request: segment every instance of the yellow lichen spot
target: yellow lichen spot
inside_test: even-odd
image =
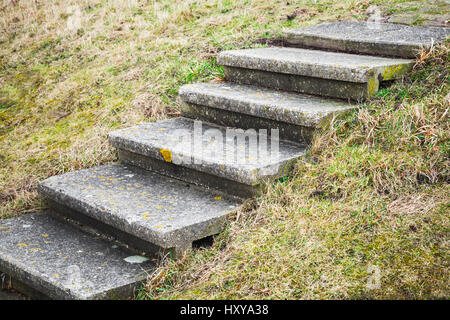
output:
[[[58,278],[60,275],[56,273],[55,274],[54,272],[53,277]]]
[[[216,200],[219,200],[223,198],[221,196],[217,196],[213,198]]]
[[[164,149],[160,149],[160,151],[165,161],[170,163],[171,161],[172,163],[172,155],[170,150]]]
[[[48,237],[50,235],[46,234],[42,234],[43,237]]]
[[[160,229],[164,227],[162,225],[158,225],[157,224],[156,228]]]
[[[371,77],[369,80],[368,85],[368,96],[372,96],[378,92],[379,86],[379,82],[375,77]]]
[[[29,246],[27,244],[23,243],[19,243],[16,245],[20,247],[24,247]]]
[[[159,210],[163,209],[162,208],[162,206],[157,206],[156,208]]]
[[[401,64],[397,65],[388,66],[383,70],[382,74],[383,80],[391,80],[397,77],[402,74],[404,74],[407,69],[403,64]]]

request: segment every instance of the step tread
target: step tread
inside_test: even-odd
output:
[[[218,197],[206,190],[193,187],[185,183],[148,171],[131,166],[119,164],[111,164],[72,172],[48,178],[39,184],[39,191],[48,198],[65,205],[94,219],[163,248],[173,248],[218,233],[217,229],[226,220],[226,215],[238,206],[238,202]]]
[[[440,42],[450,35],[450,28],[410,26],[401,24],[383,23],[374,23],[346,21],[339,22],[329,22],[307,27],[293,29],[283,30],[283,33],[288,41],[293,41],[297,44],[302,44],[308,46],[316,46],[322,48],[349,50],[356,52],[388,55],[408,57],[413,57],[422,46],[428,47],[433,43]]]
[[[285,47],[269,47],[267,48],[246,49],[221,52],[218,57],[218,63],[227,66],[240,68],[261,70],[265,71],[311,77],[359,83],[365,83],[375,76],[381,75],[383,80],[392,80],[406,73],[412,68],[414,61],[408,59],[390,58],[361,55]]]
[[[185,85],[180,88],[179,93],[181,99],[186,102],[250,115],[293,124],[311,127],[315,127],[323,120],[333,114],[349,110],[356,107],[356,106],[340,100],[330,99],[314,96],[276,90],[254,86],[237,84],[229,82],[210,82],[208,83],[198,83]]]
[[[132,297],[134,288],[156,267],[155,262],[149,259],[140,263],[130,263],[124,260],[134,254],[117,246],[113,243],[87,234],[66,223],[61,222],[51,217],[49,213],[35,213],[9,219],[0,220],[0,270],[15,279],[53,299],[88,299],[121,298]]]
[[[262,179],[279,175],[285,170],[284,165],[302,156],[306,147],[285,141],[279,140],[279,151],[271,155],[258,154],[258,146],[249,143],[247,138],[245,147],[238,147],[232,146],[228,148],[227,139],[227,133],[234,133],[239,136],[245,137],[244,133],[232,128],[228,128],[180,117],[151,123],[143,123],[134,127],[114,131],[109,134],[109,140],[114,147],[190,168],[250,185],[256,185]],[[204,152],[199,151],[199,146],[194,145],[194,139],[196,123],[200,123],[202,133],[199,139],[202,143],[201,147]],[[220,133],[222,140],[215,140],[203,133],[213,131]],[[164,151],[169,154],[169,159],[163,155]],[[270,137],[267,143],[270,147]],[[182,141],[192,141],[186,144]]]

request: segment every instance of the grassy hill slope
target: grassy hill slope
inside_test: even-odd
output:
[[[138,297],[163,299],[172,298],[449,298],[448,143],[448,47],[436,47],[430,54],[421,57],[414,73],[392,87],[383,89],[378,96],[344,119],[337,119],[316,137],[307,162],[299,162],[295,174],[282,182],[268,186],[266,195],[248,203],[244,210],[231,219],[227,232],[217,237],[213,248],[193,252],[180,262],[165,262]],[[177,90],[184,83],[221,78],[222,70],[214,60],[219,50],[260,46],[279,34],[282,28],[314,24],[324,20],[367,18],[366,11],[371,5],[377,5],[384,15],[417,23],[435,23],[449,8],[441,1],[362,0],[248,1],[177,1],[97,0],[36,2],[32,0],[0,1],[0,197],[0,219],[23,214],[45,207],[34,190],[36,182],[49,176],[115,160],[116,155],[106,142],[106,132],[139,123],[178,115]]]

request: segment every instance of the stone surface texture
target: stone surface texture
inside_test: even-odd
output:
[[[115,245],[111,242],[96,238],[81,231],[67,224],[54,219],[47,213],[38,213],[10,219],[0,220],[0,270],[17,280],[53,299],[109,299],[133,297],[136,288],[155,267],[155,263],[148,259],[140,263],[129,263],[124,260],[133,254]]]
[[[429,47],[432,43],[436,43],[442,41],[450,35],[450,29],[439,27],[422,27],[388,23],[348,22],[334,22],[324,23],[308,27],[286,30],[283,31],[286,39],[291,44],[304,46],[353,52],[367,54],[406,57],[414,57],[419,51],[421,47]]]
[[[180,88],[179,93],[181,99],[185,102],[238,113],[251,115],[257,117],[289,123],[301,126],[314,127],[318,126],[323,120],[334,114],[352,109],[356,106],[340,100],[325,99],[320,97],[281,91],[246,85],[241,85],[229,82],[211,82],[209,83],[200,83],[185,85]]]
[[[46,197],[92,218],[124,232],[164,248],[188,247],[194,241],[220,232],[226,220],[226,215],[235,209],[238,203],[215,195],[205,190],[198,189],[176,180],[131,166],[113,164],[73,172],[49,178],[39,184],[39,192]]]
[[[303,76],[253,69],[224,66],[224,75],[226,80],[240,84],[253,85],[281,90],[338,98],[356,100],[363,100],[377,92],[379,88],[379,81],[374,77],[369,87],[369,83],[360,83],[312,77]]]
[[[218,63],[227,66],[237,68],[261,70],[271,72],[342,81],[361,83],[367,83],[374,78],[377,80],[392,80],[402,76],[410,70],[414,64],[414,60],[404,59],[377,57],[361,55],[294,48],[278,47],[270,47],[266,48],[248,49],[227,51],[221,52],[218,57]]]
[[[279,146],[278,151],[271,148],[271,137],[267,138],[267,148],[259,149],[257,144],[250,141],[259,141],[258,132],[251,132],[247,135],[245,131],[231,128],[227,129],[222,127],[181,117],[152,123],[144,123],[137,126],[111,132],[109,138],[112,145],[116,148],[159,159],[163,161],[232,180],[249,185],[258,185],[263,179],[285,175],[287,167],[304,154],[305,150],[304,146],[281,140],[276,141]],[[238,143],[233,137],[239,137],[243,143]],[[267,154],[262,153],[261,149],[267,150]]]

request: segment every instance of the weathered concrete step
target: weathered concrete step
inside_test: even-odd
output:
[[[56,220],[47,213],[38,213],[10,219],[0,220],[0,271],[8,275],[6,282],[11,281],[13,287],[34,298],[45,299],[112,299],[133,297],[135,291],[148,274],[155,268],[155,263],[150,259],[138,256],[105,240],[93,237],[65,223]]]
[[[334,22],[324,23],[313,26],[283,31],[286,42],[295,46],[311,47],[374,55],[382,55],[403,57],[407,58],[411,57],[415,57],[422,47],[428,48],[434,43],[439,42],[450,36],[450,28],[426,27],[410,26],[399,24],[364,22],[356,22],[345,21],[341,22]]]
[[[380,81],[392,80],[402,76],[412,69],[414,64],[413,60],[377,57],[294,48],[271,47],[265,48],[237,50],[221,52],[218,57],[218,62],[224,66],[225,78],[230,81],[245,84],[256,85],[278,89],[348,99],[361,100],[373,95],[378,91]]]
[[[286,173],[296,160],[304,154],[305,148],[300,145],[285,141],[276,139],[276,135],[268,137],[262,131],[228,128],[181,117],[152,123],[146,123],[133,127],[111,132],[109,136],[110,143],[118,149],[122,160],[150,170],[155,170],[179,179],[216,188],[221,190],[244,198],[250,196],[261,181],[265,179],[277,177]]]
[[[238,206],[239,202],[223,198],[210,192],[167,177],[131,166],[113,164],[73,172],[49,178],[39,184],[38,189],[42,195],[47,198],[51,207],[63,215],[77,220],[104,232],[138,249],[151,253],[159,251],[167,252],[171,249],[175,250],[175,256],[191,248],[194,241],[219,233],[223,228],[226,222],[226,215]]]
[[[335,114],[347,111],[356,106],[340,100],[327,99],[315,96],[282,91],[247,85],[241,85],[229,82],[210,82],[191,84],[182,86],[179,91],[179,96],[184,103],[183,108],[183,115],[216,123],[227,126],[237,127],[246,129],[251,128],[279,128],[281,137],[294,141],[310,141],[314,130],[318,127],[327,119]]]

